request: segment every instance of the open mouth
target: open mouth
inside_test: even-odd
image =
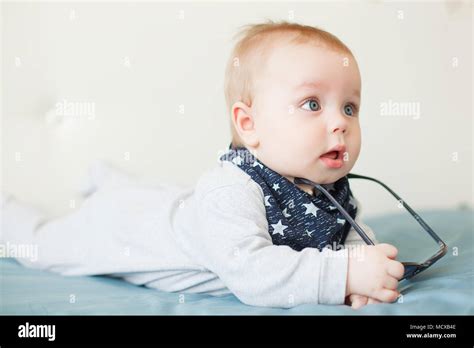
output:
[[[340,152],[338,151],[331,151],[329,152],[324,154],[320,157],[324,157],[334,159],[338,159],[340,156]]]

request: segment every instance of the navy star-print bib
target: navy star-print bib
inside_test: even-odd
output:
[[[351,225],[323,193],[318,192],[315,196],[308,194],[286,178],[267,167],[250,153],[245,147],[231,148],[219,159],[233,163],[246,173],[262,188],[264,195],[264,201],[269,230],[274,245],[288,245],[297,252],[307,247],[316,248],[320,250],[327,246],[335,250],[344,242],[350,229]],[[357,212],[357,207],[350,188],[348,178],[345,176],[331,184],[322,185],[350,215],[354,220]]]

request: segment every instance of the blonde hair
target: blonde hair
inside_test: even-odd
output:
[[[269,19],[266,23],[245,25],[236,35],[233,39],[240,38],[234,47],[226,67],[224,87],[227,110],[232,114],[232,106],[236,101],[243,101],[246,105],[251,106],[254,98],[255,88],[255,82],[257,78],[257,74],[261,69],[271,50],[273,39],[278,38],[283,38],[289,34],[293,34],[289,43],[298,44],[306,43],[312,41],[319,45],[323,45],[328,48],[348,54],[352,57],[352,53],[348,47],[334,35],[316,27],[286,22],[287,21],[274,22]],[[232,147],[240,146],[244,146],[234,126],[231,115]]]

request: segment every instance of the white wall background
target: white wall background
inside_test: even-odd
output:
[[[362,3],[300,2],[225,3],[207,2],[177,3],[151,2],[130,3],[120,2],[93,3],[54,2],[50,3],[6,2],[1,3],[2,93],[2,147],[1,188],[45,210],[50,215],[59,215],[70,211],[70,199],[78,199],[77,188],[89,164],[95,159],[104,159],[127,172],[155,183],[194,184],[201,173],[216,164],[217,154],[228,146],[230,135],[222,85],[225,64],[232,46],[232,38],[239,26],[268,19],[284,19],[321,27],[339,36],[353,51],[360,65],[363,83],[361,121],[363,140],[362,152],[353,172],[376,177],[387,183],[415,209],[454,208],[473,204],[472,91],[472,21],[473,7],[470,1],[385,3],[381,1],[369,1]],[[365,214],[370,215],[398,209],[394,201],[369,185],[353,183],[353,190],[365,204]],[[415,102],[420,104],[420,117],[380,115],[380,104],[390,100],[397,102]],[[94,106],[91,117],[76,109],[76,115],[65,117],[58,115],[57,104],[66,101],[80,107]]]

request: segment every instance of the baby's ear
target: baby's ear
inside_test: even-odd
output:
[[[251,107],[240,101],[233,104],[231,112],[233,125],[237,133],[245,145],[255,147],[259,144],[258,135],[255,127],[254,116],[253,111]]]

